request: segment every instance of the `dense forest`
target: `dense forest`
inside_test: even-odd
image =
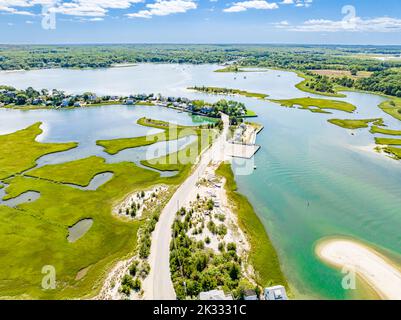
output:
[[[303,70],[320,69],[344,69],[355,68],[359,70],[374,71],[384,70],[391,67],[401,67],[401,61],[383,61],[372,59],[362,59],[356,54],[366,54],[377,53],[377,48],[361,47],[311,46],[252,45],[150,45],[132,45],[66,45],[42,46],[6,45],[0,46],[0,69],[7,70],[58,67],[73,68],[91,68],[108,67],[114,64],[147,62],[182,63],[200,64],[205,63],[221,63],[236,61],[241,65]],[[401,47],[383,47],[378,51],[400,55]]]

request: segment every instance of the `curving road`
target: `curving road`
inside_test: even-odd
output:
[[[152,236],[151,252],[149,258],[149,262],[151,269],[149,274],[144,283],[144,299],[151,300],[174,300],[176,297],[171,278],[169,261],[170,249],[170,243],[172,239],[171,231],[177,210],[181,207],[188,205],[193,196],[196,191],[196,184],[199,176],[203,175],[210,161],[219,162],[224,160],[225,156],[225,146],[229,123],[228,115],[222,114],[221,117],[224,124],[223,131],[210,148],[206,150],[201,154],[200,159],[193,173],[181,184],[162,211],[158,222]]]

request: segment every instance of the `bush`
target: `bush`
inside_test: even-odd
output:
[[[135,291],[139,291],[141,288],[141,282],[139,278],[135,278],[133,282],[133,288]]]
[[[138,261],[134,261],[129,268],[129,272],[131,276],[135,276],[137,272],[138,268],[139,261],[138,263]]]
[[[217,230],[216,226],[214,222],[210,220],[207,225],[207,227],[212,234],[216,234]]]
[[[225,236],[227,233],[227,229],[225,225],[221,224],[215,229],[215,233],[216,233],[221,236]]]
[[[141,276],[143,279],[146,278],[150,271],[150,266],[148,262],[144,261],[143,263],[142,261],[141,267],[139,272]]]
[[[227,244],[227,251],[232,251],[236,252],[236,244],[232,242],[231,242]]]

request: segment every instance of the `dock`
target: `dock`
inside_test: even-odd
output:
[[[225,155],[228,157],[234,157],[238,158],[251,159],[256,153],[260,148],[260,146],[255,144],[247,144],[233,143],[227,142],[225,146]]]

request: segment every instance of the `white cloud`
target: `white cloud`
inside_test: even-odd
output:
[[[149,9],[143,10],[138,11],[140,12],[125,14],[131,18],[150,18],[153,16],[164,16],[177,13],[184,13],[188,11],[197,8],[197,4],[192,0],[158,0],[154,3],[145,5]]]
[[[105,16],[109,9],[129,9],[133,4],[144,1],[142,0],[72,0],[68,1],[56,0],[0,0],[0,12],[2,11],[11,14],[18,14],[33,15],[33,13],[26,11],[21,11],[16,8],[29,8],[38,5],[47,5],[52,7],[50,11],[66,15],[78,16],[101,17]]]
[[[284,0],[279,4],[288,5],[295,5],[295,7],[310,7],[313,2],[313,0]]]
[[[236,2],[229,7],[223,10],[225,12],[240,12],[245,11],[249,9],[270,10],[274,9],[278,9],[280,7],[275,3],[270,3],[266,1],[262,0],[252,0],[248,1]]]
[[[366,19],[359,17],[355,17],[350,19],[337,21],[322,19],[313,19],[305,21],[302,25],[292,26],[287,26],[287,30],[302,32],[374,32],[401,32],[401,19],[394,18],[388,17],[381,17]]]

